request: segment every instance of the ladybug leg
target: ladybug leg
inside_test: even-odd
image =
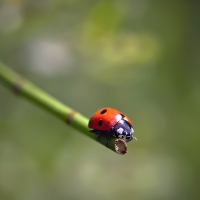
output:
[[[107,138],[106,148],[107,147],[111,146],[110,145],[110,140],[113,135],[114,137],[113,133],[113,129],[110,130],[106,132]]]
[[[108,148],[110,144],[110,137],[111,139],[109,132],[107,135],[107,140],[106,147]]]
[[[95,130],[90,130],[89,132],[93,133],[97,135],[98,135],[97,140],[99,140],[102,134],[100,131],[93,129]]]
[[[97,141],[100,140],[100,139],[102,135],[103,134],[107,135],[107,138],[106,147],[109,147],[111,136],[112,133],[109,131],[101,131],[93,129],[94,130],[90,130],[90,132],[95,134],[98,135],[97,140]]]
[[[97,141],[99,141],[101,137],[101,134],[99,134],[97,138]]]

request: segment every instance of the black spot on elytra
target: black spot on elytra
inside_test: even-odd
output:
[[[101,118],[98,123],[99,126],[102,126],[103,122],[103,120]]]
[[[105,109],[101,111],[100,114],[105,114],[103,113],[107,112],[107,109]]]

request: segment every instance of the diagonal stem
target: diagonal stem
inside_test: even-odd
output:
[[[35,103],[37,105],[45,109],[49,112],[51,113],[62,120],[66,123],[82,133],[86,135],[96,141],[100,143],[106,147],[107,139],[108,138],[104,136],[99,140],[97,141],[97,136],[89,132],[88,123],[88,119],[76,111],[69,107],[65,105],[36,86],[29,81],[6,66],[2,63],[0,61],[0,80],[2,80],[5,85],[15,93],[24,97]],[[110,141],[110,145],[108,148],[122,155],[126,153],[127,151],[127,146],[125,141],[121,139],[112,138]]]

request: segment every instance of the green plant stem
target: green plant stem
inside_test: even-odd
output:
[[[88,123],[88,119],[76,111],[60,102],[59,101],[40,89],[29,81],[6,66],[2,63],[0,61],[0,80],[2,80],[5,85],[7,85],[13,92],[26,98],[38,105],[62,120],[72,127],[96,141],[97,136],[89,132]],[[112,138],[110,142],[110,147],[108,148],[120,154],[125,154],[127,149],[126,143],[125,142],[120,140],[121,139]],[[103,135],[98,142],[105,146],[106,147],[107,138]],[[116,144],[116,140],[121,143],[119,145]]]

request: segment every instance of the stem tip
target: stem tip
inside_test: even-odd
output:
[[[115,142],[115,149],[118,154],[123,155],[126,153],[127,153],[127,145],[125,141],[121,139],[116,139]]]

